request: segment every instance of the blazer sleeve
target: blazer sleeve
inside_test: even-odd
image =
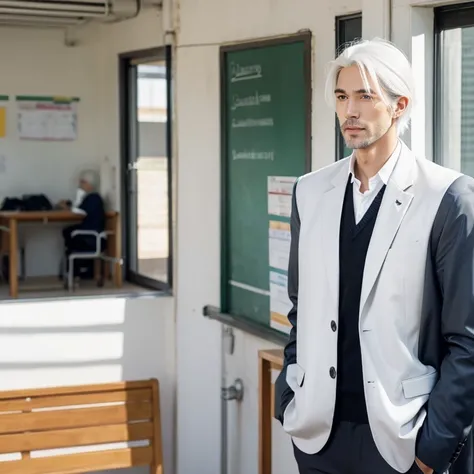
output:
[[[286,374],[288,365],[296,362],[297,315],[298,297],[298,251],[300,227],[300,218],[297,205],[296,194],[296,187],[298,182],[296,182],[293,190],[291,218],[290,220],[291,236],[288,272],[288,294],[292,307],[288,314],[288,319],[291,325],[291,329],[288,341],[284,350],[284,361],[283,368],[278,377],[275,383],[275,411],[274,416],[283,424],[283,414],[294,394],[292,390],[288,385],[286,381]]]
[[[439,236],[432,258],[434,262],[442,300],[440,328],[442,337],[444,358],[442,359],[438,381],[430,395],[427,405],[427,416],[417,439],[417,457],[437,473],[444,473],[458,457],[471,430],[474,418],[474,180],[463,175],[456,180],[444,196],[434,223],[432,231]]]

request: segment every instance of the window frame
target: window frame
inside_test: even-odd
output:
[[[347,43],[345,35],[345,25],[348,20],[360,19],[361,23],[361,34],[358,38],[362,38],[362,12],[361,11],[350,14],[335,16],[335,52],[336,58],[339,53],[343,45]],[[339,161],[345,157],[344,150],[344,140],[341,132],[340,131],[339,123],[337,117],[335,119],[335,161]]]
[[[434,7],[434,52],[433,63],[434,67],[433,82],[433,115],[432,119],[433,137],[433,161],[439,165],[443,165],[442,152],[442,141],[443,137],[442,132],[442,121],[437,119],[442,115],[442,86],[441,82],[442,64],[443,60],[442,55],[442,33],[447,30],[465,27],[474,27],[474,1],[471,2]]]
[[[144,287],[169,293],[173,291],[173,267],[174,263],[173,252],[173,181],[172,144],[172,90],[173,86],[172,77],[172,51],[170,45],[121,53],[118,56],[119,80],[119,105],[120,121],[119,125],[120,141],[120,200],[123,218],[121,223],[122,241],[125,254],[124,276],[127,281]],[[131,241],[127,224],[129,213],[127,170],[128,163],[130,140],[129,128],[130,106],[128,91],[128,69],[131,63],[147,59],[152,57],[161,58],[166,61],[166,77],[168,85],[167,92],[167,127],[166,131],[168,206],[168,237],[167,282],[151,278],[131,271],[127,258],[131,253]]]

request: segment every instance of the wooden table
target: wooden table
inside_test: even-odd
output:
[[[274,393],[274,384],[272,378],[272,370],[281,371],[283,364],[283,349],[275,349],[271,350],[263,350],[259,351],[259,474],[271,474],[272,470],[272,422],[274,411],[275,398]]]
[[[9,254],[9,273],[10,295],[13,299],[18,297],[18,225],[21,223],[40,223],[44,224],[53,223],[69,223],[80,222],[84,217],[83,215],[74,213],[70,211],[54,210],[50,211],[0,211],[0,224],[10,230],[7,232],[1,231],[1,247],[3,252]],[[111,231],[107,244],[107,254],[117,259],[114,265],[114,282],[115,286],[120,287],[122,283],[122,277],[120,260],[121,256],[121,239],[120,216],[116,211],[106,212],[106,230]]]

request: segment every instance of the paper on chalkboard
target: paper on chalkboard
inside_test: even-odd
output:
[[[285,271],[289,270],[288,269],[291,236],[289,223],[276,221],[270,221],[269,226],[269,263],[270,267]]]
[[[290,217],[291,213],[292,191],[297,178],[295,177],[290,177],[268,176],[268,214],[283,217]]]
[[[288,320],[287,316],[292,307],[292,304],[288,296],[287,285],[288,277],[286,275],[272,271],[270,271],[270,323],[271,327],[283,332],[289,333],[291,329],[291,325]]]

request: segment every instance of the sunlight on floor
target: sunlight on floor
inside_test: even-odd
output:
[[[158,294],[157,290],[151,290],[126,282],[124,282],[121,288],[116,288],[111,281],[106,281],[103,287],[98,287],[95,281],[82,281],[78,283],[73,291],[65,290],[62,282],[56,277],[30,277],[23,281],[19,281],[19,294],[17,299],[10,298],[8,285],[4,283],[0,284],[0,301],[16,301],[28,299],[49,299],[62,298],[124,296],[138,296]]]

